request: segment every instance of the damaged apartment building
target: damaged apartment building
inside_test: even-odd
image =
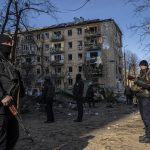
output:
[[[76,74],[81,73],[84,80],[90,80],[96,83],[98,83],[106,87],[112,87],[117,90],[123,82],[122,69],[123,69],[122,46],[122,33],[119,27],[113,19],[108,19],[102,20],[98,19],[92,20],[85,20],[82,17],[78,18],[75,17],[73,22],[59,24],[41,28],[34,28],[29,31],[21,32],[18,37],[18,45],[16,55],[16,62],[21,70],[25,84],[29,91],[32,91],[32,95],[35,92],[40,90],[45,76],[50,76],[55,85],[59,89],[71,89],[75,81]]]

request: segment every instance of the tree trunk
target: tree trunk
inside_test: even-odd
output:
[[[14,36],[14,43],[12,53],[12,62],[16,61],[15,60],[16,54],[16,50],[18,39],[17,37],[18,35],[19,26],[21,15],[22,12],[18,10],[18,4],[19,3],[15,2],[16,16],[16,26]]]
[[[9,0],[8,2],[6,14],[5,16],[5,20],[2,27],[1,33],[2,35],[5,31],[6,26],[8,21],[9,16],[10,8],[12,1],[13,0]]]

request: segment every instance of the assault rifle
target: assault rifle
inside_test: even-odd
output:
[[[140,78],[139,77],[135,77],[130,75],[128,75],[128,80],[136,81],[134,80],[139,79],[140,81]],[[148,84],[150,84],[150,80],[144,79],[144,82]]]
[[[18,121],[19,124],[24,131],[27,135],[31,141],[31,142],[35,142],[34,141],[32,137],[29,130],[24,126],[22,119],[17,110],[14,104],[12,102],[8,107],[13,116],[15,116]]]

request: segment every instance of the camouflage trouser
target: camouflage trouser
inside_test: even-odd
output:
[[[149,116],[150,112],[150,98],[144,97],[146,98],[138,98],[139,100],[139,108],[141,116],[142,119],[145,126],[145,134],[149,139],[150,137],[150,114]]]

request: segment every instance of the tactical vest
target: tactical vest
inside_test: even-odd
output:
[[[141,92],[145,94],[150,94],[150,90],[147,89],[143,89],[143,88],[135,84],[132,86],[131,87],[132,91],[135,92]],[[150,69],[145,73],[147,74],[142,75],[141,73],[139,77],[142,81],[150,81]]]

